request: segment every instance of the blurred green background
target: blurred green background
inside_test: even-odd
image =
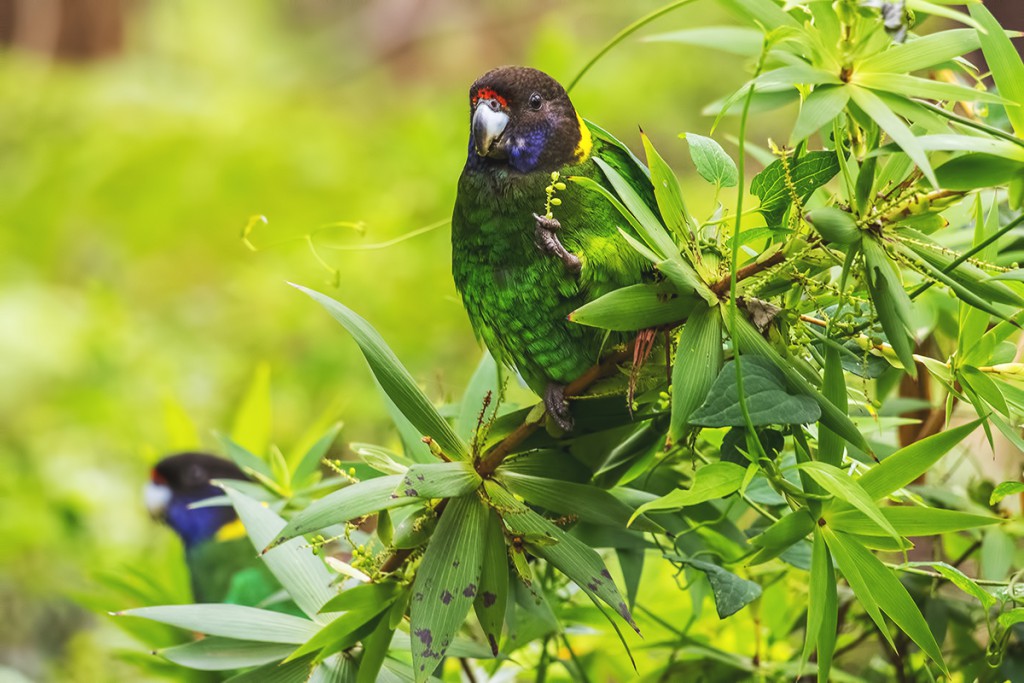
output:
[[[172,533],[148,520],[139,495],[150,465],[163,453],[189,447],[217,448],[212,430],[228,430],[237,405],[260,362],[271,367],[275,441],[287,450],[317,420],[344,419],[343,441],[389,440],[388,423],[356,346],[318,307],[286,285],[289,280],[327,291],[369,318],[434,398],[457,395],[480,354],[451,281],[448,226],[378,249],[364,249],[448,218],[466,151],[467,86],[484,70],[503,63],[533,64],[566,83],[610,36],[661,2],[409,0],[75,0],[3,1],[0,10],[0,182],[0,623],[0,680],[102,681],[139,680],[140,671],[112,654],[142,648],[89,608],[123,608],[97,577],[135,567],[168,596],[182,590],[179,547]],[[700,110],[744,81],[743,63],[730,55],[632,39],[602,60],[572,94],[579,111],[635,146],[641,124],[681,175],[694,213],[710,214],[712,198],[700,195],[679,132],[708,132],[711,122]],[[704,0],[662,19],[645,33],[717,23],[725,17],[713,0]],[[791,110],[756,119],[750,139],[785,138]],[[261,215],[249,237],[256,252],[241,237],[251,217]],[[733,126],[728,121],[716,136],[725,143]]]

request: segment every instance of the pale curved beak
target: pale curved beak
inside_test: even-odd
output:
[[[477,105],[472,118],[472,130],[475,150],[479,156],[498,158],[505,156],[504,147],[500,144],[504,132],[509,122],[509,116],[503,112],[499,103],[493,99],[480,100]]]
[[[143,494],[144,502],[151,516],[155,519],[163,519],[173,494],[169,487],[165,485],[150,482],[145,485]]]

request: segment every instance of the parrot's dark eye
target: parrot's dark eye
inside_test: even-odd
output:
[[[529,99],[529,105],[531,109],[535,110],[539,110],[542,106],[543,100],[539,93],[533,92]]]

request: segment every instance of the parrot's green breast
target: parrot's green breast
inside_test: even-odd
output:
[[[475,331],[495,354],[517,369],[531,388],[541,394],[547,382],[570,383],[598,360],[603,345],[620,341],[617,337],[606,339],[603,331],[571,323],[566,317],[578,307],[612,290],[640,281],[643,271],[650,267],[624,240],[617,230],[625,221],[607,200],[566,179],[572,176],[585,176],[607,185],[592,155],[622,154],[597,140],[591,156],[558,172],[566,187],[554,194],[562,203],[551,208],[561,227],[557,234],[565,248],[582,259],[581,273],[571,273],[560,260],[541,250],[535,242],[535,213],[544,215],[547,187],[553,183],[550,172],[519,173],[509,168],[483,171],[468,164],[460,179],[452,224],[453,274]]]

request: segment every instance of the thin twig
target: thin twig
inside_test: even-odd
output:
[[[781,250],[776,252],[764,260],[750,264],[741,268],[736,271],[736,277],[737,281],[741,281],[755,275],[776,265],[786,260],[784,254]],[[731,283],[731,275],[723,278],[709,287],[717,296],[721,296],[729,291]]]

